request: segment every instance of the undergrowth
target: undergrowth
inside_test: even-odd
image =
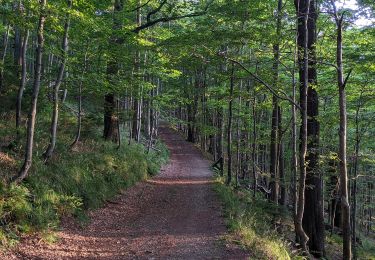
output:
[[[24,140],[20,140],[19,145],[12,149],[0,149],[0,242],[3,247],[9,247],[17,243],[22,235],[37,232],[49,240],[54,240],[50,233],[58,228],[62,217],[75,217],[83,222],[87,220],[86,211],[100,207],[107,200],[114,196],[120,191],[151,175],[157,174],[162,166],[168,159],[168,151],[162,143],[156,142],[156,149],[148,152],[144,146],[136,143],[128,144],[124,139],[122,145],[118,150],[116,144],[102,140],[101,135],[101,130],[91,118],[85,118],[81,142],[72,150],[68,147],[73,139],[75,118],[70,113],[62,113],[57,148],[53,157],[47,164],[43,163],[41,156],[48,140],[48,117],[42,114],[38,122],[40,130],[36,133],[36,139],[33,165],[28,178],[21,185],[7,184],[8,177],[17,173],[22,161],[23,145]],[[5,134],[6,121],[3,116],[0,125],[2,141],[13,138],[10,132]]]
[[[216,183],[215,188],[223,204],[227,223],[229,229],[234,234],[227,238],[249,250],[252,254],[251,259],[291,259],[290,252],[287,244],[280,236],[276,230],[278,227],[274,224],[281,221],[279,220],[285,217],[282,210],[276,206],[269,203],[260,198],[253,199],[249,191],[243,190],[237,190],[232,187],[225,186],[222,178],[218,178]]]

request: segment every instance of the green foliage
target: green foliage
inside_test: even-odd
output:
[[[280,237],[272,227],[275,226],[274,221],[277,218],[284,218],[285,216],[281,213],[279,208],[272,205],[260,198],[253,200],[251,198],[251,194],[244,190],[233,190],[233,188],[224,185],[223,180],[218,179],[215,188],[222,202],[223,202],[228,226],[234,232],[236,236],[230,239],[249,249],[253,254],[251,259],[291,259],[290,251],[285,242]]]
[[[363,241],[361,246],[359,246],[358,251],[358,258],[361,259],[375,260],[375,241],[372,239],[366,239],[366,237]]]
[[[85,147],[83,152],[72,152],[66,151],[60,154],[58,159],[46,165],[40,160],[36,160],[29,178],[20,186],[13,185],[7,186],[3,184],[0,189],[0,216],[1,226],[0,239],[3,245],[9,244],[16,239],[20,233],[35,231],[43,231],[53,230],[58,227],[61,217],[74,216],[84,219],[85,210],[98,208],[108,199],[117,194],[119,190],[124,189],[143,179],[147,178],[148,174],[156,174],[159,170],[161,165],[167,161],[168,153],[162,144],[157,145],[159,151],[153,151],[148,154],[144,147],[135,144],[117,149],[110,143],[100,141],[81,144]],[[47,232],[47,237],[54,238]]]

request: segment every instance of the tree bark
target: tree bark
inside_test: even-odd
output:
[[[279,109],[278,98],[273,94],[272,101],[273,106],[272,113],[271,137],[270,156],[270,167],[271,181],[270,185],[271,191],[271,199],[274,203],[278,204],[279,194],[279,185],[278,158],[278,145],[279,141],[278,130],[278,107]],[[282,0],[278,0],[277,10],[276,25],[276,42],[273,47],[274,57],[273,71],[274,75],[274,88],[276,91],[278,87],[279,75],[280,46],[281,28],[281,20],[282,4]]]
[[[355,260],[357,256],[356,243],[357,245],[356,230],[356,222],[357,200],[357,185],[358,165],[358,161],[360,145],[361,140],[360,136],[359,123],[359,113],[361,105],[362,95],[362,91],[357,105],[355,117],[355,124],[356,128],[355,137],[355,151],[353,163],[353,176],[352,197],[353,204],[352,207],[352,213],[351,217],[352,225],[352,249],[353,257]]]
[[[22,103],[23,94],[25,89],[26,84],[27,68],[27,63],[26,59],[27,49],[29,37],[29,30],[26,30],[25,34],[23,38],[22,44],[21,57],[20,56],[21,62],[21,68],[22,72],[21,73],[20,84],[17,95],[16,106],[16,128],[17,138],[15,139],[19,140],[19,130],[21,123]]]
[[[116,115],[116,100],[114,92],[110,92],[105,95],[104,100],[104,123],[103,138],[106,140],[111,140],[114,142],[118,142],[117,121],[118,119]],[[123,10],[123,0],[115,0],[114,5],[114,9],[113,28],[114,30],[121,29],[121,20],[117,17],[119,13]],[[110,81],[113,76],[117,74],[118,70],[118,64],[114,56],[114,60],[110,61],[107,67],[107,76]],[[117,35],[113,34],[110,40],[110,44],[120,45],[122,43],[122,39]]]
[[[43,56],[44,38],[44,27],[46,16],[45,11],[47,0],[40,0],[39,4],[40,12],[38,24],[37,41],[37,49],[36,53],[34,78],[33,89],[30,111],[28,116],[27,139],[25,149],[25,153],[24,162],[17,176],[12,179],[15,183],[19,183],[27,177],[30,168],[32,164],[33,149],[34,139],[35,125],[37,109],[37,104],[40,87],[41,79],[42,60]]]
[[[256,90],[254,85],[253,91],[253,95],[252,114],[253,123],[252,136],[253,137],[252,144],[252,167],[253,187],[253,198],[257,197],[256,196],[257,186],[257,156],[256,152],[257,140],[256,118],[257,114],[256,113]]]
[[[279,203],[284,206],[287,204],[287,193],[286,186],[285,173],[284,152],[284,144],[282,138],[283,133],[282,126],[282,110],[280,106],[278,108],[278,168],[280,184],[280,199]]]
[[[316,0],[295,0],[295,6],[297,7],[298,23],[298,44],[300,52],[302,51],[307,52],[304,63],[308,63],[300,67],[300,78],[301,86],[305,85],[307,89],[307,96],[305,109],[306,111],[306,140],[307,150],[303,161],[299,161],[302,167],[306,167],[306,177],[305,202],[303,218],[303,228],[309,238],[308,245],[310,252],[317,257],[322,257],[324,254],[324,247],[325,235],[323,211],[323,204],[322,179],[318,169],[319,157],[319,131],[318,112],[319,104],[318,95],[315,86],[317,81],[315,48],[316,40],[316,23],[317,17],[316,4]],[[305,89],[302,86],[300,97],[303,97]],[[302,56],[300,53],[299,57],[300,65],[302,62]],[[303,143],[305,137],[301,134],[301,143]]]
[[[79,83],[79,87],[78,92],[79,90],[78,97],[78,104],[77,123],[77,129],[74,141],[73,142],[70,146],[71,149],[75,147],[78,143],[80,139],[81,135],[82,123],[82,89],[83,85],[84,77],[86,73],[87,67],[87,50],[84,57],[84,64],[83,69],[81,73],[81,79]]]
[[[6,30],[3,37],[3,49],[1,55],[1,61],[2,65],[0,69],[0,92],[3,91],[4,85],[4,72],[5,60],[7,52],[8,47],[9,37],[10,25],[8,24],[6,28]]]
[[[307,112],[308,90],[308,39],[309,35],[308,30],[308,21],[310,10],[310,0],[296,0],[295,5],[297,10],[299,39],[298,43],[299,47],[300,79],[300,96],[301,118],[302,126],[301,124],[300,143],[300,168],[299,187],[297,209],[297,213],[295,223],[295,227],[296,235],[301,246],[304,251],[307,251],[307,243],[309,239],[303,227],[303,219],[305,204],[305,186],[307,171],[306,162],[307,148],[308,114]]]
[[[227,177],[226,184],[230,186],[232,179],[232,130],[233,110],[233,103],[234,83],[234,64],[232,64],[230,80],[230,85],[229,104],[228,119],[227,140],[227,150],[228,162]]]
[[[347,157],[347,119],[346,98],[346,94],[345,89],[347,80],[350,75],[344,80],[343,57],[342,44],[343,38],[342,40],[343,15],[340,17],[338,17],[337,11],[335,15],[336,20],[337,30],[337,74],[339,97],[339,110],[340,118],[339,141],[339,158],[340,180],[341,209],[342,217],[343,243],[343,259],[348,260],[352,258],[351,245],[350,210],[348,188]],[[332,3],[333,7],[334,5],[333,1]]]

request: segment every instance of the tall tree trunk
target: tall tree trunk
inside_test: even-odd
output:
[[[278,133],[277,129],[278,119],[278,101],[276,96],[273,96],[272,101],[273,105],[272,114],[271,144],[270,149],[270,173],[271,177],[270,184],[270,188],[271,192],[270,197],[271,201],[278,203],[279,191],[278,175],[277,162],[277,158],[278,150],[277,152],[278,144]]]
[[[21,58],[20,56],[21,62],[21,67],[22,72],[21,73],[20,84],[17,95],[16,106],[16,128],[17,138],[15,139],[19,140],[19,130],[21,123],[22,103],[23,94],[25,89],[26,84],[27,68],[27,63],[26,59],[28,42],[29,38],[29,30],[26,30],[25,34],[23,38],[22,45]]]
[[[103,138],[106,140],[111,140],[114,142],[118,142],[117,121],[118,119],[116,115],[116,107],[117,105],[115,95],[113,92],[110,92],[105,95],[104,100],[104,123]],[[123,9],[123,0],[115,0],[114,5],[114,9],[113,28],[115,32],[110,39],[110,44],[120,45],[123,41],[117,34],[116,30],[121,30],[121,20],[118,16]],[[109,80],[112,81],[112,77],[114,77],[118,72],[118,66],[117,57],[113,57],[115,58],[107,64],[107,75]]]
[[[252,168],[253,188],[253,198],[255,198],[258,184],[257,183],[257,157],[256,153],[257,139],[256,119],[257,114],[256,113],[256,89],[254,85],[253,91],[253,95],[252,114],[253,124],[252,135],[253,139],[252,142]]]
[[[78,92],[79,90],[78,97],[78,103],[77,122],[77,129],[73,143],[70,145],[71,149],[75,147],[78,143],[80,139],[81,135],[82,123],[82,89],[83,85],[84,77],[86,73],[87,67],[87,50],[84,57],[84,64],[83,69],[81,73],[81,79],[79,83],[79,87]]]
[[[298,53],[299,55],[298,46],[298,30],[296,30],[295,37],[295,42],[293,62],[292,81],[292,95],[293,105],[291,103],[292,125],[291,133],[292,141],[292,154],[291,163],[292,181],[292,185],[291,192],[292,190],[293,208],[293,220],[295,227],[297,224],[296,219],[297,221],[298,197],[297,176],[298,170],[298,166],[297,143],[297,114],[296,107],[293,103],[296,103],[296,88],[297,84],[296,77],[296,71],[298,60]],[[296,241],[298,240],[298,236],[296,232]]]
[[[52,156],[55,149],[57,136],[57,131],[59,111],[59,93],[61,84],[64,76],[66,63],[68,52],[69,45],[68,44],[68,36],[70,25],[70,16],[68,11],[66,18],[64,26],[64,33],[62,43],[62,56],[58,74],[56,82],[54,86],[53,93],[53,100],[54,104],[50,132],[50,141],[48,146],[43,156],[46,163]],[[72,6],[72,0],[67,0],[67,3],[69,10]]]
[[[271,189],[271,199],[274,203],[278,204],[279,194],[279,185],[278,162],[278,133],[278,107],[279,109],[278,98],[273,94],[272,101],[273,106],[272,115],[271,137],[270,156],[270,165],[271,181],[270,185]],[[274,88],[276,89],[278,88],[279,74],[280,47],[281,28],[281,24],[282,0],[278,0],[277,12],[276,21],[276,42],[273,47],[274,57],[273,71],[274,75]]]
[[[278,108],[278,160],[278,168],[280,184],[281,184],[280,191],[280,199],[279,203],[284,206],[287,204],[287,193],[285,175],[284,153],[284,146],[282,138],[283,133],[282,128],[282,110],[280,106]]]
[[[3,91],[4,85],[4,72],[5,60],[7,52],[9,39],[10,25],[8,24],[6,28],[6,30],[3,37],[3,43],[1,57],[0,77],[0,92]]]
[[[343,57],[342,44],[342,40],[343,14],[340,18],[336,12],[337,38],[337,73],[339,96],[339,110],[340,118],[339,141],[339,158],[340,180],[341,205],[342,217],[343,243],[343,259],[348,260],[352,258],[351,245],[350,210],[348,188],[347,157],[347,120],[346,97],[345,89],[347,80],[350,75],[350,72],[347,77],[344,81]],[[333,6],[335,4],[332,2]]]
[[[359,113],[361,105],[362,95],[362,91],[361,93],[356,110],[355,119],[356,132],[355,133],[355,151],[353,163],[353,176],[352,197],[353,204],[352,207],[352,213],[351,217],[352,225],[352,244],[353,258],[356,259],[357,255],[356,245],[357,241],[356,234],[356,222],[357,200],[357,185],[358,165],[358,161],[360,145],[361,138],[360,140],[359,121]]]
[[[230,80],[230,85],[229,104],[228,119],[227,140],[227,150],[228,162],[227,177],[226,184],[230,186],[232,179],[232,135],[233,105],[234,84],[234,64],[232,64]]]
[[[141,82],[140,84],[141,78],[141,53],[138,49],[136,52],[135,63],[135,71],[137,79],[137,84],[136,93],[134,97],[133,112],[134,110],[133,119],[133,126],[132,130],[133,136],[132,136],[135,141],[139,142],[140,140],[141,118],[142,99]],[[136,20],[137,26],[141,26],[142,20],[141,14],[141,10],[139,7],[137,10],[136,16]],[[138,0],[138,6],[141,6],[141,2],[142,1]]]
[[[297,11],[298,21],[299,43],[298,41],[299,49],[300,77],[300,96],[301,118],[302,126],[301,124],[300,142],[300,168],[299,187],[297,209],[297,213],[295,223],[295,227],[296,235],[301,246],[304,251],[307,251],[307,243],[309,239],[303,227],[303,218],[305,206],[305,188],[307,171],[306,162],[307,147],[308,115],[307,111],[308,91],[308,40],[309,35],[308,30],[308,21],[310,9],[310,0],[296,0],[295,4]]]
[[[45,11],[47,0],[40,0],[39,5],[40,9],[40,13],[39,17],[37,37],[38,37],[37,46],[34,77],[33,90],[31,101],[31,105],[30,110],[28,117],[27,138],[25,149],[25,153],[24,162],[17,176],[12,179],[13,182],[19,183],[28,176],[29,170],[32,164],[35,125],[37,109],[37,102],[40,88],[42,63],[44,42],[44,27],[46,16]]]
[[[310,252],[317,257],[322,257],[324,253],[325,233],[323,211],[323,188],[321,175],[318,170],[319,156],[319,125],[318,118],[319,104],[318,95],[315,86],[317,82],[315,46],[316,42],[316,23],[317,17],[316,4],[316,0],[295,0],[295,6],[298,7],[298,45],[300,51],[306,49],[308,61],[306,66],[300,66],[300,79],[301,85],[306,84],[307,89],[306,112],[306,121],[307,149],[304,163],[301,161],[301,165],[305,164],[306,168],[306,179],[305,202],[303,218],[303,228],[309,238],[308,245]],[[301,88],[301,96],[303,96],[304,88]],[[301,63],[302,55],[298,55]],[[302,133],[300,139],[304,139]],[[308,16],[306,19],[306,13]]]

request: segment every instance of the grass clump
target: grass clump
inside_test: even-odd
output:
[[[49,232],[57,229],[62,217],[71,216],[86,220],[85,213],[86,209],[94,209],[102,206],[104,202],[114,196],[121,190],[133,185],[137,182],[157,173],[162,165],[167,161],[168,155],[167,149],[161,144],[157,144],[157,151],[153,150],[148,153],[144,147],[138,144],[124,145],[118,150],[112,143],[90,140],[81,142],[78,149],[72,151],[62,146],[51,161],[47,164],[43,163],[40,157],[36,156],[29,177],[20,185],[8,185],[4,182],[0,182],[0,242],[5,246],[10,246],[17,242],[19,236],[25,233],[38,232],[45,235],[47,241],[54,241],[54,236]]]
[[[252,259],[291,259],[288,247],[285,242],[281,239],[276,230],[277,226],[274,224],[278,218],[283,218],[283,215],[279,208],[259,198],[253,200],[251,195],[248,191],[242,190],[235,190],[231,187],[226,186],[220,177],[215,186],[215,188],[224,206],[224,210],[226,217],[228,227],[233,233],[228,239],[247,248],[252,254]]]

